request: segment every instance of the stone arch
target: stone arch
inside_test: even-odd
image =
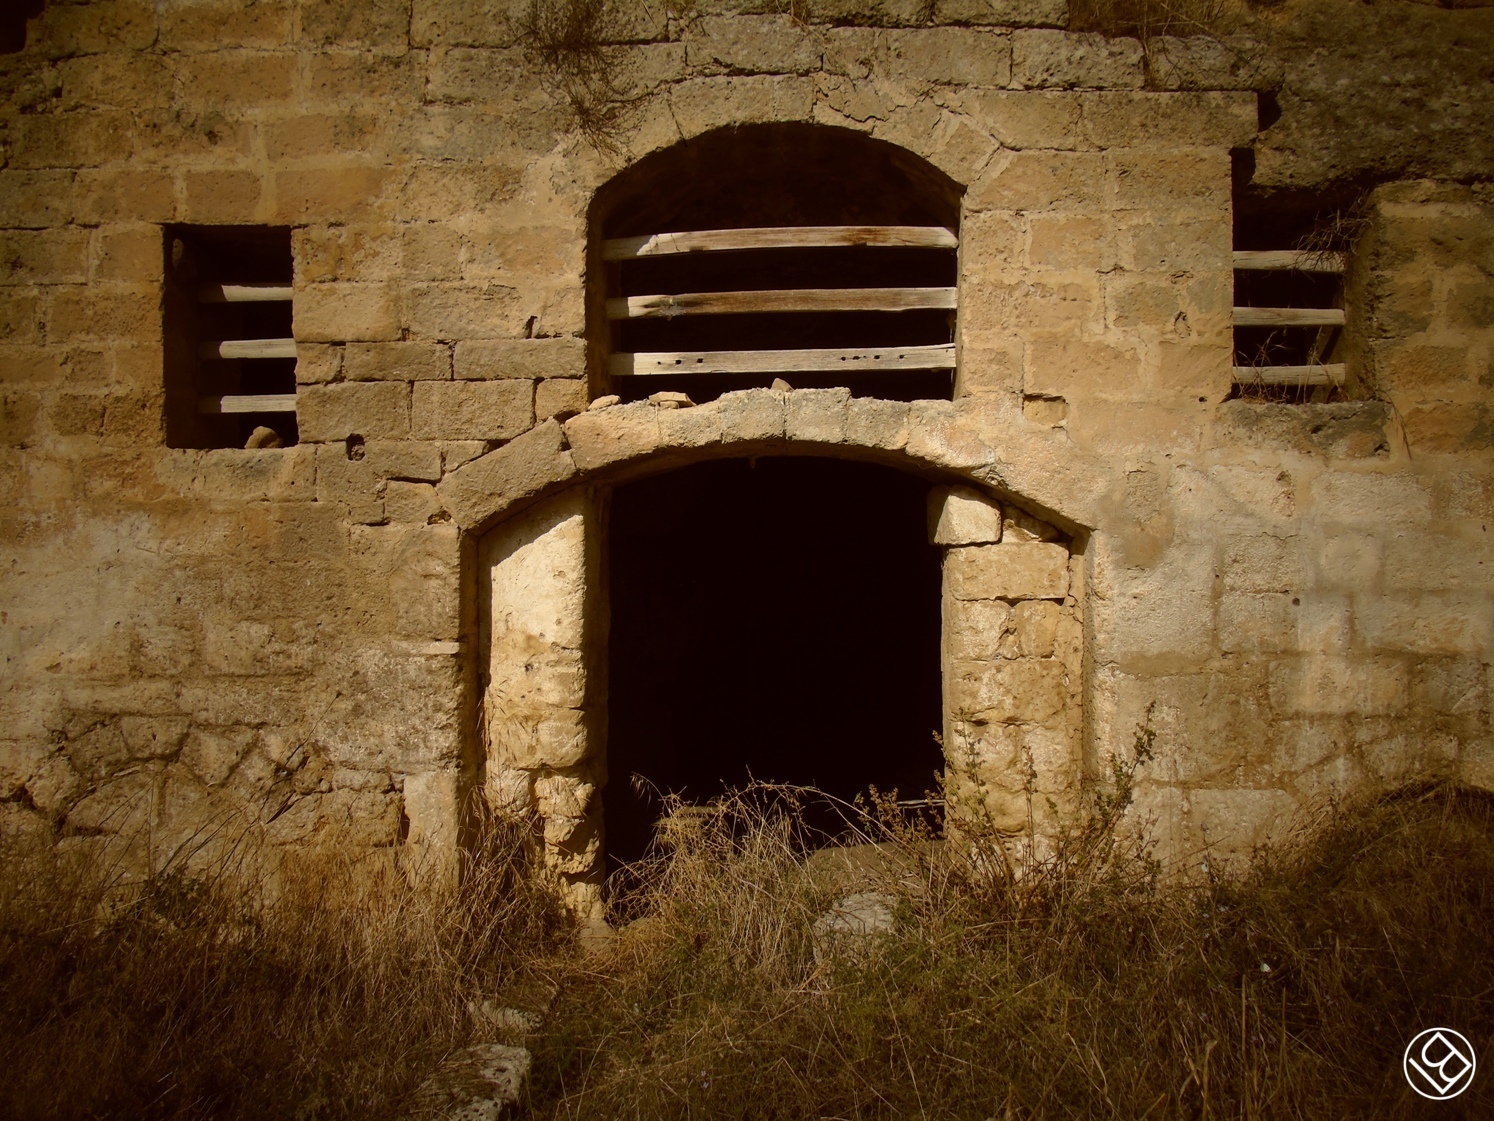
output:
[[[598,652],[602,550],[595,494],[608,486],[713,458],[786,455],[830,456],[883,463],[932,480],[948,498],[931,543],[945,548],[944,641],[946,772],[970,827],[1012,832],[1022,826],[1032,802],[1023,776],[1035,769],[1038,814],[1051,798],[1061,803],[1075,791],[1082,755],[1080,736],[1082,581],[1077,574],[1103,495],[1104,473],[1066,442],[1017,418],[998,443],[973,413],[952,402],[897,402],[851,397],[846,390],[748,390],[700,406],[672,408],[645,402],[594,409],[561,423],[552,421],[450,473],[439,487],[446,510],[476,545],[479,613],[487,623],[483,670],[488,737],[483,785],[490,801],[512,808],[537,808],[545,823],[547,860],[579,910],[598,914],[603,864],[599,790],[605,782],[605,690]]]

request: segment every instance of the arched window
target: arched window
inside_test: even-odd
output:
[[[657,152],[618,175],[599,192],[592,209],[588,296],[593,391],[637,399],[659,390],[684,390],[697,402],[781,377],[795,387],[848,386],[854,394],[905,400],[948,397],[952,394],[960,187],[925,161],[898,147],[846,129],[808,125],[759,125],[721,129]]]

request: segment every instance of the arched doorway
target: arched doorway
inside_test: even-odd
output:
[[[926,517],[929,483],[916,475],[875,464],[826,458],[765,457],[713,460],[620,486],[612,494],[607,522],[608,597],[611,604],[606,785],[603,796],[610,867],[643,856],[660,809],[656,792],[671,792],[698,803],[751,779],[811,786],[846,801],[872,786],[916,798],[934,786],[944,760],[932,735],[942,727],[940,652],[941,556],[928,540]],[[833,817],[812,806],[811,823],[830,829]]]

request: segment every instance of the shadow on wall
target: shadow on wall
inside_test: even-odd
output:
[[[891,468],[824,459],[767,458],[708,462],[623,486],[614,492],[609,527],[611,624],[607,787],[604,796],[610,866],[644,855],[659,808],[657,794],[639,790],[633,776],[698,803],[751,779],[809,785],[846,800],[872,785],[916,798],[933,786],[943,757],[931,734],[941,726],[940,629],[940,552],[926,542],[927,481]]]

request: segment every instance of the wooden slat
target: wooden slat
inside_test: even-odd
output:
[[[939,248],[954,249],[959,241],[953,232],[942,227],[902,226],[832,226],[828,227],[781,227],[675,232],[606,240],[602,243],[603,260],[617,261],[682,253],[758,249],[812,248],[858,246]]]
[[[204,414],[283,413],[296,413],[296,394],[252,395],[229,395],[218,397],[201,397],[199,403],[199,411]]]
[[[205,284],[199,290],[200,302],[213,303],[277,302],[290,301],[292,297],[292,288],[289,284],[251,283],[249,284]]]
[[[882,370],[950,369],[955,366],[955,347],[948,345],[936,345],[850,349],[626,353],[614,354],[609,361],[609,373],[615,376],[678,374],[845,372]]]
[[[230,340],[202,343],[199,354],[205,358],[240,359],[296,358],[296,347],[294,338]]]
[[[1345,322],[1345,314],[1343,309],[1235,307],[1233,311],[1233,324],[1237,327],[1312,326],[1342,326]]]
[[[1341,385],[1347,376],[1345,364],[1330,364],[1328,365],[1268,366],[1259,367],[1243,366],[1234,366],[1234,382],[1238,385],[1305,385],[1309,386],[1332,385]]]
[[[1245,251],[1236,250],[1233,254],[1233,267],[1238,270],[1278,270],[1320,273],[1342,273],[1346,266],[1346,255],[1341,252],[1312,252],[1291,250]]]
[[[929,287],[925,288],[880,288],[802,289],[636,296],[607,300],[608,319],[667,318],[681,315],[792,312],[867,311],[899,311],[923,309],[952,309],[956,307],[956,288]]]

